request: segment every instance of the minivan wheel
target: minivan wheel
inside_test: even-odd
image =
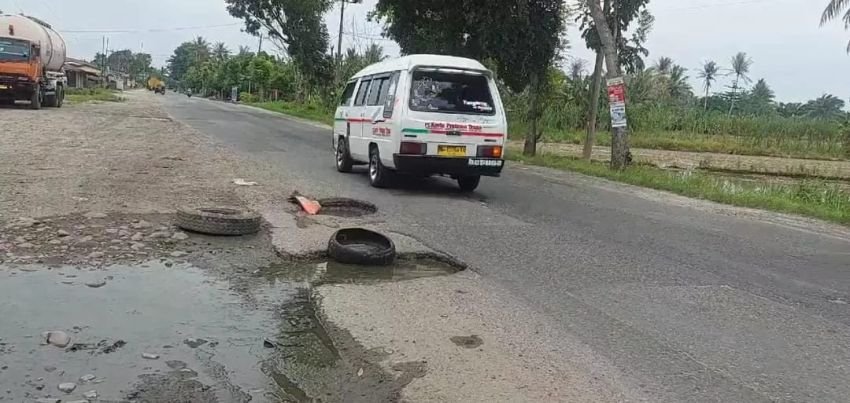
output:
[[[379,153],[378,147],[374,146],[370,148],[369,172],[370,183],[373,187],[382,188],[388,185],[392,173],[382,164]]]
[[[336,159],[336,166],[338,171],[346,173],[351,172],[353,164],[350,154],[347,139],[341,137],[337,141],[336,151],[335,155]]]
[[[462,191],[467,192],[471,192],[475,190],[478,186],[480,182],[481,177],[476,175],[477,176],[462,176],[457,178],[458,185]]]

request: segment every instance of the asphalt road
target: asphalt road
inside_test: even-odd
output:
[[[305,191],[317,195],[358,197],[374,202],[388,221],[399,230],[468,262],[473,270],[511,290],[504,303],[520,299],[551,319],[551,326],[580,340],[630,378],[654,401],[847,401],[850,391],[850,242],[847,237],[816,223],[810,225],[762,214],[741,213],[655,192],[646,192],[572,174],[512,165],[501,178],[485,178],[475,195],[462,195],[453,182],[439,178],[400,184],[400,188],[384,190],[370,188],[365,174],[339,174],[334,168],[329,130],[242,106],[171,95],[162,100],[170,114],[223,144],[277,167]]]

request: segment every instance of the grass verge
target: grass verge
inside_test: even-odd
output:
[[[842,160],[850,157],[850,148],[841,141],[820,141],[795,138],[772,137],[768,136],[759,138],[725,135],[707,135],[683,132],[645,131],[632,133],[630,137],[630,147],[675,151],[706,152],[727,154],[829,160]],[[552,131],[546,132],[542,141],[556,143],[584,144],[586,133],[577,131]],[[610,146],[610,134],[601,130],[597,135],[596,145]],[[511,139],[521,140],[525,131],[514,131]]]
[[[330,125],[334,123],[332,112],[330,113],[312,104],[307,104],[294,102],[276,101],[270,102],[254,102],[245,104],[276,112],[281,113]]]
[[[102,88],[92,88],[88,89],[68,89],[66,92],[66,101],[73,103],[80,103],[97,101],[102,102],[120,102],[124,101],[124,98],[117,95],[117,92]]]
[[[575,172],[639,186],[668,191],[678,194],[737,206],[756,208],[774,211],[804,215],[846,225],[850,223],[850,194],[835,185],[816,180],[803,180],[795,184],[781,184],[738,180],[696,171],[671,171],[643,165],[633,166],[623,171],[614,171],[609,169],[607,164],[545,154],[529,157],[516,153],[509,153],[507,158],[520,162]]]

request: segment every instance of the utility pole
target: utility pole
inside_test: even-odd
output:
[[[358,4],[362,2],[362,0],[340,0],[340,5],[341,9],[340,13],[339,28],[337,50],[337,56],[338,60],[342,59],[341,53],[342,49],[342,42],[344,22],[345,4],[347,3]]]
[[[259,37],[259,41],[257,54],[261,53],[262,51],[263,37],[262,33]]]

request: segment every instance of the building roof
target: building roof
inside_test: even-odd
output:
[[[486,67],[479,62],[473,59],[451,56],[427,54],[415,54],[388,60],[371,65],[363,69],[351,78],[355,78],[383,72],[401,70],[409,70],[417,66],[437,66],[467,70],[488,71]]]
[[[101,70],[93,64],[82,60],[77,59],[67,58],[64,67],[66,71],[81,71],[90,74],[99,76],[101,74]]]

